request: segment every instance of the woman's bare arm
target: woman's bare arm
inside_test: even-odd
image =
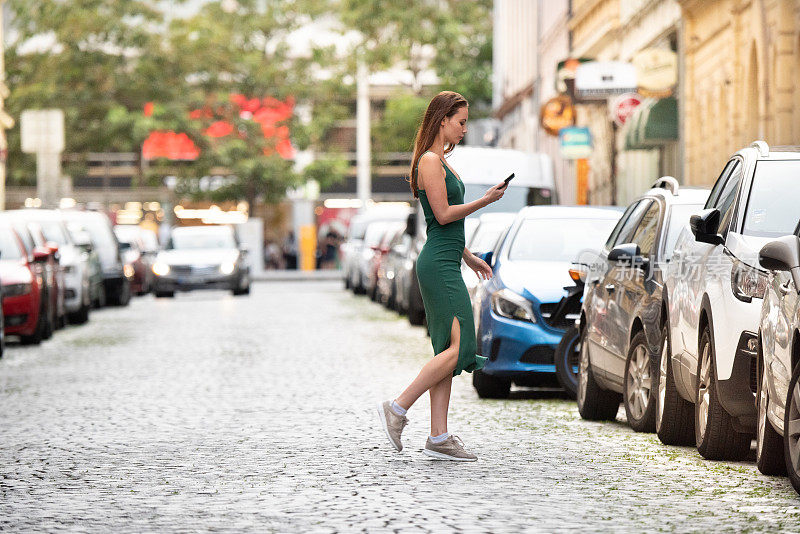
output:
[[[426,153],[421,158],[419,164],[419,174],[422,179],[423,187],[435,217],[441,226],[454,221],[462,219],[474,212],[497,200],[502,197],[505,184],[501,183],[489,189],[484,197],[466,204],[448,205],[445,178],[445,170],[439,157],[433,153]]]

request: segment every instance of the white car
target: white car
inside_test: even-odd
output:
[[[351,289],[356,293],[365,293],[368,276],[367,268],[375,251],[371,247],[377,245],[375,240],[379,241],[383,234],[377,236],[378,226],[374,227],[369,236],[371,240],[369,245],[365,244],[368,229],[373,223],[400,222],[406,221],[411,211],[408,206],[396,208],[383,208],[376,207],[355,216],[350,221],[347,238],[341,246],[342,267],[346,289]]]
[[[789,190],[782,190],[774,177],[777,169],[790,168],[793,175],[800,175],[800,153],[770,148],[765,142],[758,141],[736,153],[725,166],[714,186],[703,211],[691,217],[690,227],[679,236],[665,279],[669,320],[668,338],[664,353],[671,356],[664,378],[663,398],[679,399],[664,410],[663,418],[694,435],[694,441],[701,455],[709,459],[742,459],[748,454],[756,426],[755,392],[757,385],[757,336],[762,300],[767,284],[767,274],[759,264],[758,251],[776,235],[792,234],[800,217],[800,206],[796,199],[800,181],[794,180]],[[687,410],[687,403],[694,403],[694,410]],[[674,419],[691,417],[693,411],[693,421]]]

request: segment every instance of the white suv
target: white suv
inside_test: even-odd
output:
[[[775,237],[793,233],[800,217],[800,180],[787,192],[773,178],[778,170],[783,173],[788,165],[800,176],[800,153],[778,147],[771,149],[764,141],[756,141],[750,147],[740,150],[729,160],[715,184],[703,211],[691,218],[690,227],[680,235],[665,278],[670,329],[663,355],[671,354],[670,365],[662,366],[660,400],[663,405],[663,419],[672,443],[686,441],[692,435],[701,455],[710,459],[741,459],[748,454],[756,423],[755,394],[757,386],[757,336],[762,299],[767,285],[767,276],[757,259],[762,246]],[[690,420],[692,411],[690,403],[694,403],[694,418]]]

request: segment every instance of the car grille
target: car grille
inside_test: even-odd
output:
[[[559,318],[553,318],[553,314],[557,308],[560,302],[553,303],[542,303],[539,307],[540,314],[544,320],[546,324],[552,327],[560,329],[565,329],[575,324],[575,322],[579,317],[579,313],[567,313],[566,315]]]
[[[181,265],[171,267],[172,272],[176,275],[183,276],[188,275],[197,276],[218,274],[220,268],[216,265],[196,266]]]
[[[524,353],[520,359],[520,363],[539,364],[548,364],[552,365],[554,362],[554,349],[547,345],[536,345],[531,347]]]

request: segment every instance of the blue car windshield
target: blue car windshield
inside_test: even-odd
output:
[[[757,161],[744,220],[743,234],[751,236],[775,238],[791,234],[798,225],[800,218],[800,210],[798,210],[797,200],[800,195],[800,161],[796,160]]]
[[[588,249],[599,250],[616,224],[618,219],[563,219],[550,218],[546,219],[527,219],[522,222],[514,237],[509,253],[509,260],[516,261],[560,261],[569,262],[574,261],[580,252]]]

